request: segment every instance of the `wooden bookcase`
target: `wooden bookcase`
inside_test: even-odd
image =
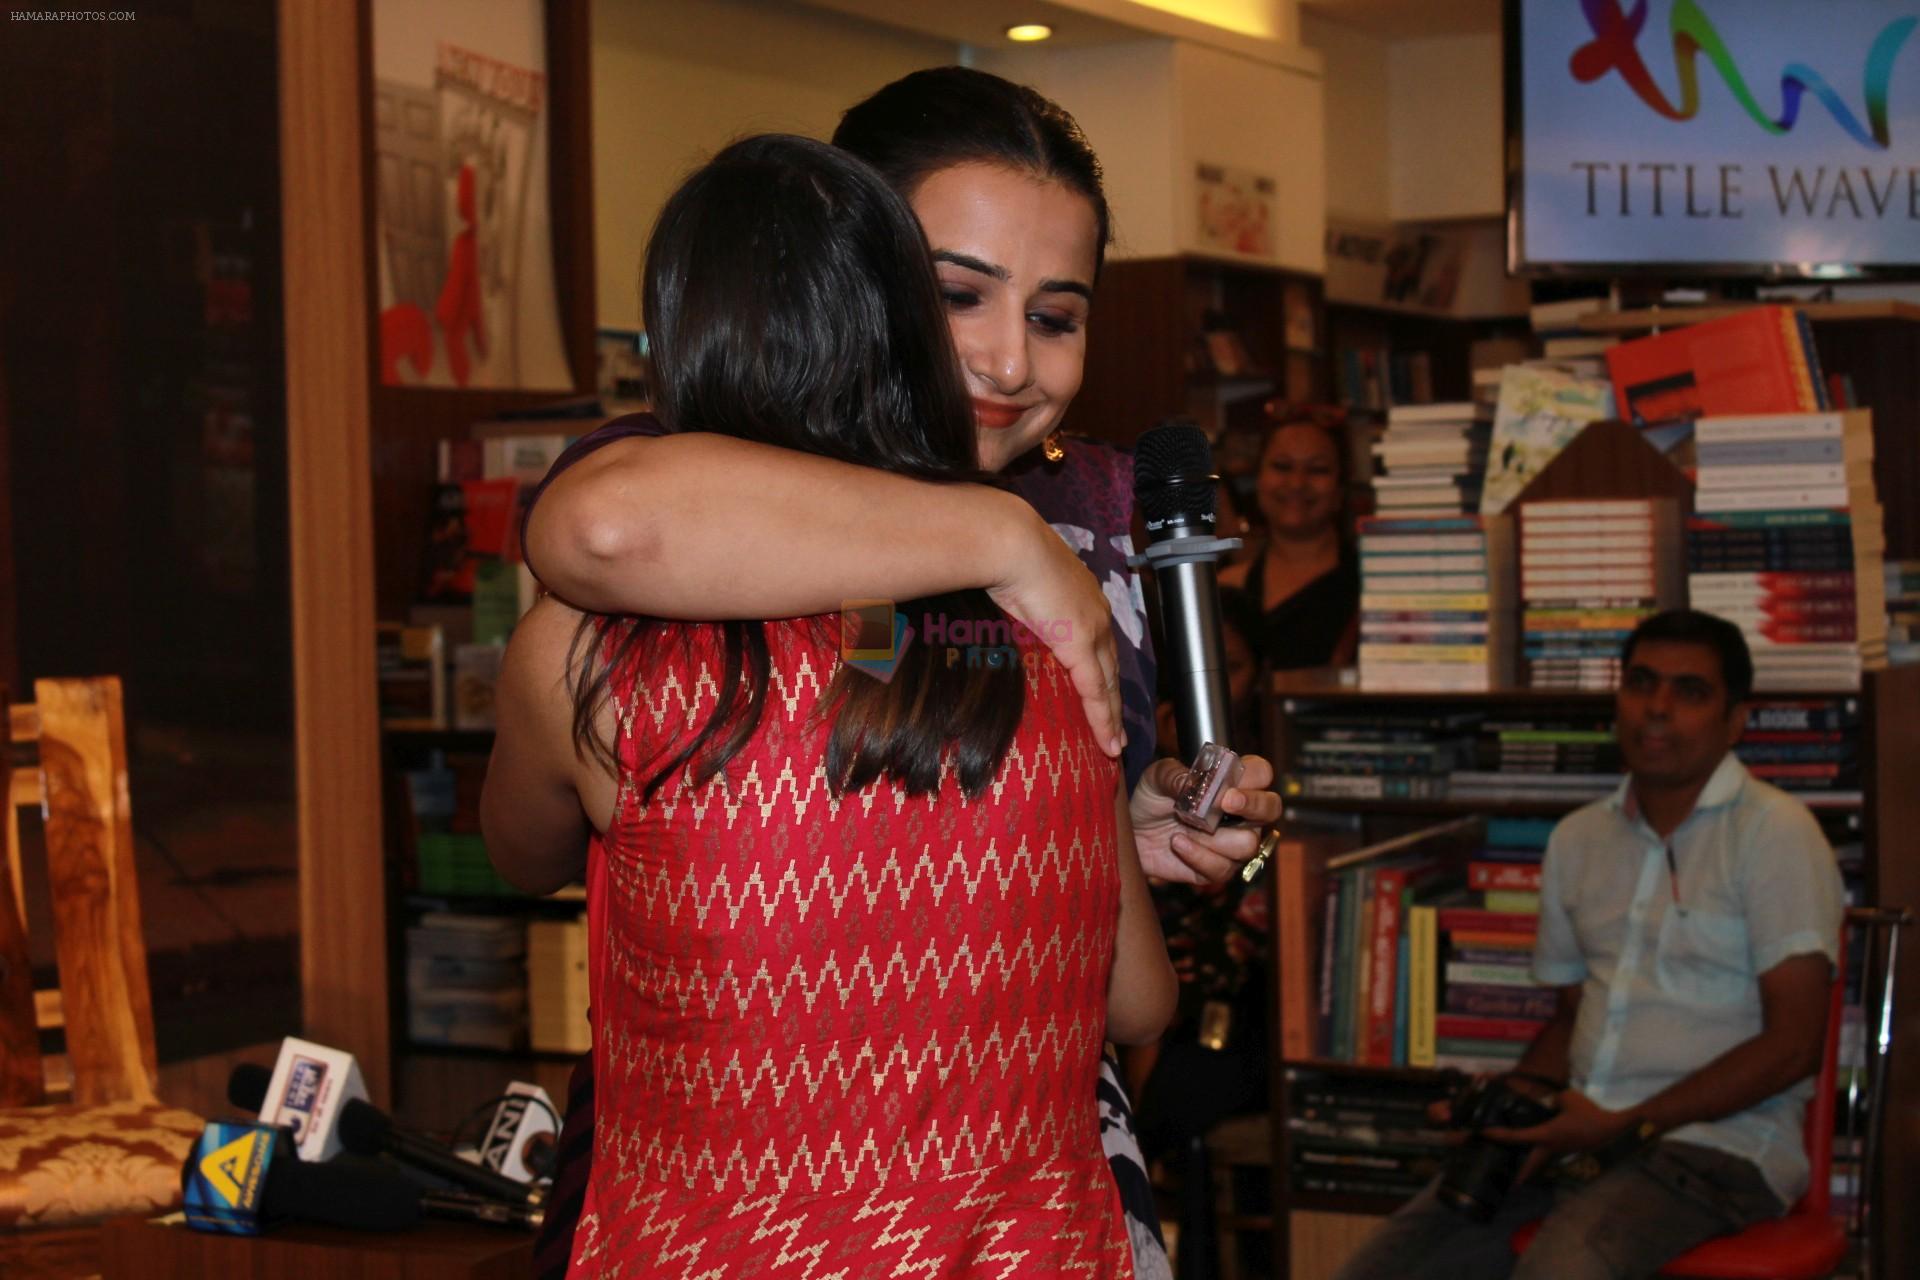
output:
[[[1857,696],[1863,709],[1859,753],[1868,902],[1880,905],[1920,904],[1920,858],[1914,857],[1913,833],[1920,830],[1920,788],[1915,788],[1912,761],[1920,756],[1920,666],[1867,673],[1861,692],[1766,696]],[[1272,1096],[1275,1138],[1273,1188],[1276,1256],[1293,1258],[1292,1280],[1317,1280],[1330,1275],[1365,1236],[1371,1218],[1391,1212],[1398,1202],[1384,1197],[1290,1192],[1285,1068],[1306,1065],[1358,1076],[1420,1078],[1425,1072],[1314,1061],[1294,1063],[1275,1057]],[[1307,683],[1283,674],[1273,678],[1267,706],[1267,753],[1282,773],[1293,752],[1290,717],[1306,707],[1389,711],[1412,705],[1536,714],[1559,708],[1591,712],[1612,706],[1612,695],[1514,688],[1490,693],[1378,693]],[[1920,1225],[1886,1209],[1920,1174],[1920,1075],[1909,1068],[1920,1052],[1920,1018],[1896,1018],[1894,1053],[1884,1114],[1878,1248],[1883,1262],[1875,1274],[1910,1275],[1920,1266]],[[1374,840],[1462,815],[1560,816],[1574,810],[1574,802],[1492,805],[1485,801],[1433,800],[1319,800],[1291,802],[1293,809],[1345,815],[1361,824],[1357,839]],[[1901,990],[1910,994],[1920,982],[1920,948],[1904,947],[1898,976]],[[1273,1044],[1278,1047],[1283,946],[1273,947]],[[1271,918],[1285,919],[1285,908],[1276,901]]]
[[[1236,261],[1192,255],[1108,261],[1103,270],[1093,303],[1084,382],[1065,422],[1068,430],[1125,445],[1166,417],[1187,416],[1213,431],[1247,428],[1262,421],[1262,405],[1274,397],[1319,403],[1329,397],[1322,284],[1318,276]],[[1207,332],[1210,323],[1236,335],[1247,356],[1245,372],[1221,373],[1208,353]]]

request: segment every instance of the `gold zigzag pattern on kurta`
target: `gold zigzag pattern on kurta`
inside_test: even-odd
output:
[[[1089,842],[1077,831],[1063,849],[1052,837],[1036,849],[1023,837],[1010,853],[1003,853],[1000,842],[991,839],[983,852],[958,844],[942,857],[925,845],[920,856],[882,856],[853,860],[841,869],[822,861],[808,874],[790,860],[770,877],[756,864],[737,887],[727,867],[709,867],[691,859],[677,864],[650,861],[636,868],[624,859],[613,863],[614,890],[650,919],[676,925],[683,912],[691,912],[695,925],[704,926],[716,908],[736,925],[745,911],[756,910],[770,924],[789,894],[801,920],[805,920],[821,896],[836,917],[850,898],[861,897],[871,910],[892,890],[888,907],[939,906],[955,886],[972,902],[987,881],[1002,895],[1045,874],[1057,879],[1063,893],[1106,868],[1114,854],[1110,837]],[[924,889],[931,901],[918,904],[914,897]]]
[[[684,802],[697,822],[718,809],[730,829],[747,811],[757,809],[763,824],[779,814],[782,820],[805,816],[817,798],[831,819],[845,801],[832,797],[823,766],[810,769],[803,781],[788,761],[769,785],[754,764],[735,778],[726,770],[696,789],[681,781],[660,789],[651,808],[657,816],[671,820]],[[690,737],[711,713],[720,695],[712,663],[704,663],[690,682],[679,671],[670,671],[657,683],[633,687],[618,714],[623,740],[631,745],[643,719],[653,726],[656,743],[634,749],[644,760],[659,743]],[[1064,742],[1039,741],[1030,756],[1017,745],[1008,752],[990,790],[996,801],[1014,784],[1029,801],[1042,780],[1050,781],[1053,795],[1068,781],[1077,786],[1087,768],[1113,765],[1093,744],[1091,732],[1069,734]],[[765,731],[777,707],[791,732],[805,732],[799,707],[816,703],[831,677],[823,681],[811,655],[802,651],[791,654],[791,669],[776,661],[770,673]],[[930,805],[934,797],[910,797],[890,788],[869,787],[854,798],[869,816],[877,800],[888,797],[897,813],[910,801]],[[1030,688],[1037,679],[1063,680],[1062,671],[1042,663],[1029,677]],[[630,778],[621,798],[638,802]],[[791,799],[792,811],[783,810],[782,797]]]
[[[791,1201],[774,1192],[735,1201],[728,1216],[735,1222],[753,1225],[747,1241],[757,1247],[757,1274],[775,1274],[786,1280],[851,1280],[856,1273],[847,1267],[822,1262],[829,1253],[845,1254],[845,1226],[836,1231],[817,1220],[820,1201]],[[906,1246],[904,1252],[888,1255],[890,1276],[939,1278],[954,1264],[941,1247],[952,1243],[953,1226],[943,1231],[925,1221],[924,1189],[882,1185],[868,1188],[864,1202],[845,1220],[840,1204],[832,1204],[833,1220],[849,1223],[856,1238],[876,1251]],[[978,1267],[999,1266],[998,1272],[969,1271],[982,1280],[1024,1280],[1021,1267],[1032,1251],[1006,1242],[1014,1221],[991,1213],[1007,1196],[989,1169],[945,1178],[941,1191],[971,1228],[964,1254]],[[633,1238],[655,1250],[647,1260],[650,1278],[677,1264],[686,1280],[732,1280],[726,1266],[700,1267],[707,1229],[682,1242],[681,1229],[691,1214],[663,1215],[666,1189],[640,1184],[629,1197]],[[1097,1233],[1090,1237],[1091,1221],[1074,1216],[1067,1236],[1084,1244],[1063,1261],[1062,1275],[1098,1274],[1100,1253],[1118,1244]],[[582,1222],[582,1233],[591,1241],[578,1261],[597,1266],[593,1273],[614,1280],[632,1274],[617,1263],[610,1271],[597,1214]],[[1085,1182],[1070,1169],[1036,1170],[1035,1179],[1056,1184],[1045,1208],[1059,1211]]]
[[[850,1141],[837,1130],[820,1146],[803,1136],[785,1147],[769,1141],[755,1154],[741,1139],[722,1151],[713,1142],[635,1132],[622,1135],[622,1169],[631,1176],[715,1193],[732,1189],[842,1193],[870,1183],[917,1180],[1017,1161],[1027,1168],[1083,1149],[1095,1117],[1078,1096],[1060,1099],[1036,1121],[1030,1113],[1019,1112],[1009,1126],[996,1114],[982,1133],[965,1117],[949,1137],[934,1120],[917,1136],[900,1138],[884,1150],[871,1125]]]
[[[797,959],[777,978],[764,962],[744,981],[730,960],[719,974],[709,975],[697,966],[682,973],[677,959],[657,968],[648,956],[615,958],[612,975],[642,996],[685,1014],[697,1005],[710,1017],[717,1017],[726,1003],[741,1016],[760,1010],[778,1017],[796,997],[810,1014],[825,992],[833,995],[842,1009],[857,1000],[865,1003],[886,1000],[897,981],[902,999],[913,1000],[927,984],[943,997],[958,979],[976,994],[988,979],[1003,985],[1008,974],[1020,973],[1028,980],[1049,976],[1056,981],[1085,974],[1091,965],[1104,970],[1111,957],[1106,932],[1063,926],[1040,934],[1026,933],[1010,948],[999,937],[977,952],[971,943],[963,940],[948,954],[943,943],[930,944],[914,961],[898,943],[884,962],[876,964],[867,948],[845,963],[837,955],[807,963]]]
[[[931,1071],[934,1085],[947,1088],[957,1074],[971,1087],[983,1074],[1024,1076],[1045,1062],[1058,1071],[1071,1060],[1092,1063],[1104,1036],[1104,1019],[1089,1016],[1063,1024],[1057,1020],[1023,1023],[1009,1036],[997,1025],[978,1040],[968,1028],[946,1043],[937,1036],[913,1047],[898,1039],[881,1043],[869,1037],[855,1045],[834,1042],[823,1056],[814,1059],[797,1050],[768,1050],[754,1067],[746,1066],[737,1050],[722,1063],[716,1057],[661,1041],[645,1040],[616,1046],[622,1082],[655,1095],[697,1103],[702,1092],[711,1105],[755,1106],[757,1093],[765,1089],[775,1105],[784,1105],[797,1087],[807,1103],[817,1103],[822,1090],[835,1087],[841,1096],[880,1091],[896,1080],[909,1090],[921,1087],[921,1074]]]

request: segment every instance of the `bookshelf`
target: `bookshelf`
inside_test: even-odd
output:
[[[403,1096],[415,1102],[410,1083],[450,1072],[475,1079],[538,1078],[556,1100],[563,1096],[565,1068],[579,1059],[583,1045],[563,1043],[579,1025],[568,1014],[582,971],[572,967],[582,957],[541,947],[536,932],[551,944],[581,928],[578,942],[584,947],[585,889],[577,884],[540,898],[515,891],[490,871],[477,832],[478,792],[495,735],[489,729],[388,728],[382,731],[386,824],[387,982],[390,1029]],[[415,946],[409,932],[444,913],[525,935],[510,956],[476,963],[440,952],[452,940],[442,933]],[[525,997],[522,1032],[512,1044],[459,1043],[477,1023],[446,1006],[481,1005],[481,996],[506,1013],[508,987]],[[437,762],[448,770],[438,805],[419,805],[410,776]],[[415,1004],[425,993],[433,1009],[421,1018]],[[563,1080],[560,1093],[547,1080],[558,1072]],[[521,974],[502,986],[504,969]],[[442,841],[430,857],[427,841]]]
[[[1920,797],[1911,783],[1911,763],[1920,747],[1920,666],[1868,672],[1861,690],[1761,695],[1765,698],[1846,698],[1859,700],[1863,901],[1884,906],[1920,903],[1920,863],[1910,855],[1911,831],[1920,830]],[[1393,1211],[1399,1196],[1292,1190],[1293,1153],[1288,1120],[1293,1083],[1305,1071],[1355,1082],[1411,1085],[1438,1080],[1434,1072],[1413,1068],[1358,1065],[1317,1056],[1275,1059],[1273,1076],[1276,1252],[1294,1259],[1293,1280],[1317,1280],[1332,1273],[1366,1234],[1369,1219]],[[1334,710],[1359,716],[1401,714],[1414,707],[1540,718],[1561,711],[1592,715],[1610,712],[1612,695],[1523,689],[1478,693],[1418,693],[1368,692],[1305,682],[1284,673],[1274,676],[1266,699],[1267,751],[1281,774],[1288,772],[1301,736],[1293,723],[1303,712]],[[1294,825],[1309,832],[1300,815],[1346,823],[1345,842],[1369,842],[1466,814],[1553,817],[1573,811],[1580,801],[1517,805],[1492,801],[1315,799],[1289,800]],[[1897,1070],[1889,1076],[1880,1187],[1900,1187],[1920,1176],[1920,1148],[1905,1140],[1920,1119],[1920,1078]],[[1920,1229],[1891,1213],[1876,1217],[1884,1274],[1911,1274],[1920,1253]],[[1908,1018],[1895,1021],[1895,1063],[1905,1065],[1920,1051],[1920,1025]],[[1271,1018],[1279,1028],[1288,982],[1287,947],[1275,944]],[[1313,906],[1275,900],[1271,916],[1278,924],[1313,912]],[[1901,958],[1901,983],[1920,982],[1920,959],[1910,947]],[[1283,876],[1271,879],[1277,900],[1285,893]],[[1837,806],[1815,804],[1815,814],[1832,815]]]
[[[1193,418],[1212,433],[1257,427],[1268,399],[1321,402],[1329,397],[1322,284],[1318,276],[1248,263],[1194,255],[1108,261],[1096,288],[1083,386],[1065,420],[1066,429],[1126,446],[1160,420],[1181,415]]]
[[[1383,413],[1386,405],[1372,405],[1354,396],[1354,363],[1364,354],[1386,352],[1392,361],[1410,357],[1425,364],[1425,374],[1402,378],[1402,394],[1390,397],[1388,403],[1463,402],[1471,399],[1474,344],[1491,339],[1511,339],[1533,344],[1526,316],[1466,318],[1401,307],[1331,302],[1326,306],[1331,395],[1352,410]],[[1381,373],[1383,388],[1394,381],[1385,369]]]

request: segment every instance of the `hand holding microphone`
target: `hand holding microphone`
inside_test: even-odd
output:
[[[1190,422],[1170,419],[1144,434],[1135,448],[1135,498],[1147,527],[1148,547],[1130,563],[1151,569],[1158,589],[1158,611],[1164,640],[1161,668],[1171,685],[1180,749],[1192,766],[1182,771],[1171,762],[1157,762],[1133,794],[1132,813],[1146,871],[1174,880],[1217,882],[1231,874],[1231,864],[1250,859],[1242,873],[1250,880],[1278,842],[1276,833],[1259,829],[1280,817],[1279,797],[1271,792],[1272,766],[1256,756],[1241,757],[1230,740],[1230,698],[1217,576],[1219,557],[1241,546],[1239,539],[1220,539],[1214,534],[1218,479],[1206,435]],[[1170,866],[1157,871],[1148,858],[1162,839]],[[1244,829],[1220,825],[1237,819],[1248,824]]]

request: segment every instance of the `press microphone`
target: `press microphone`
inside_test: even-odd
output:
[[[342,1151],[337,1132],[340,1110],[348,1100],[367,1098],[366,1090],[354,1057],[344,1051],[287,1036],[283,1043],[271,1077],[259,1086],[256,1100],[248,1104],[231,1097],[236,1105],[258,1113],[261,1123],[291,1127],[300,1157],[312,1163],[327,1160]]]
[[[1240,540],[1215,537],[1218,478],[1206,435],[1188,419],[1169,419],[1146,432],[1136,444],[1134,458],[1135,499],[1147,526],[1148,546],[1128,563],[1151,569],[1157,589],[1161,629],[1166,642],[1159,666],[1172,687],[1180,753],[1191,762],[1190,785],[1176,798],[1175,813],[1185,823],[1211,831],[1219,825],[1218,797],[1237,780],[1239,763],[1230,738],[1230,696],[1217,576],[1220,556],[1241,547]]]
[[[520,1183],[530,1183],[549,1176],[557,1151],[558,1115],[548,1094],[534,1083],[512,1082],[496,1106],[476,1155],[478,1163]]]
[[[477,1192],[515,1203],[538,1203],[543,1197],[543,1191],[468,1162],[440,1143],[396,1129],[390,1117],[362,1098],[351,1098],[340,1105],[334,1132],[341,1147],[357,1156],[369,1157],[387,1153],[401,1162]],[[229,1099],[235,1105],[249,1110],[259,1105],[265,1094],[265,1070],[251,1063],[236,1065],[229,1079]]]
[[[198,1230],[249,1236],[286,1220],[372,1231],[396,1231],[415,1225],[421,1216],[421,1193],[402,1173],[381,1163],[347,1156],[316,1164],[298,1159],[291,1131],[271,1124],[208,1122],[182,1169],[183,1204],[188,1224]]]

